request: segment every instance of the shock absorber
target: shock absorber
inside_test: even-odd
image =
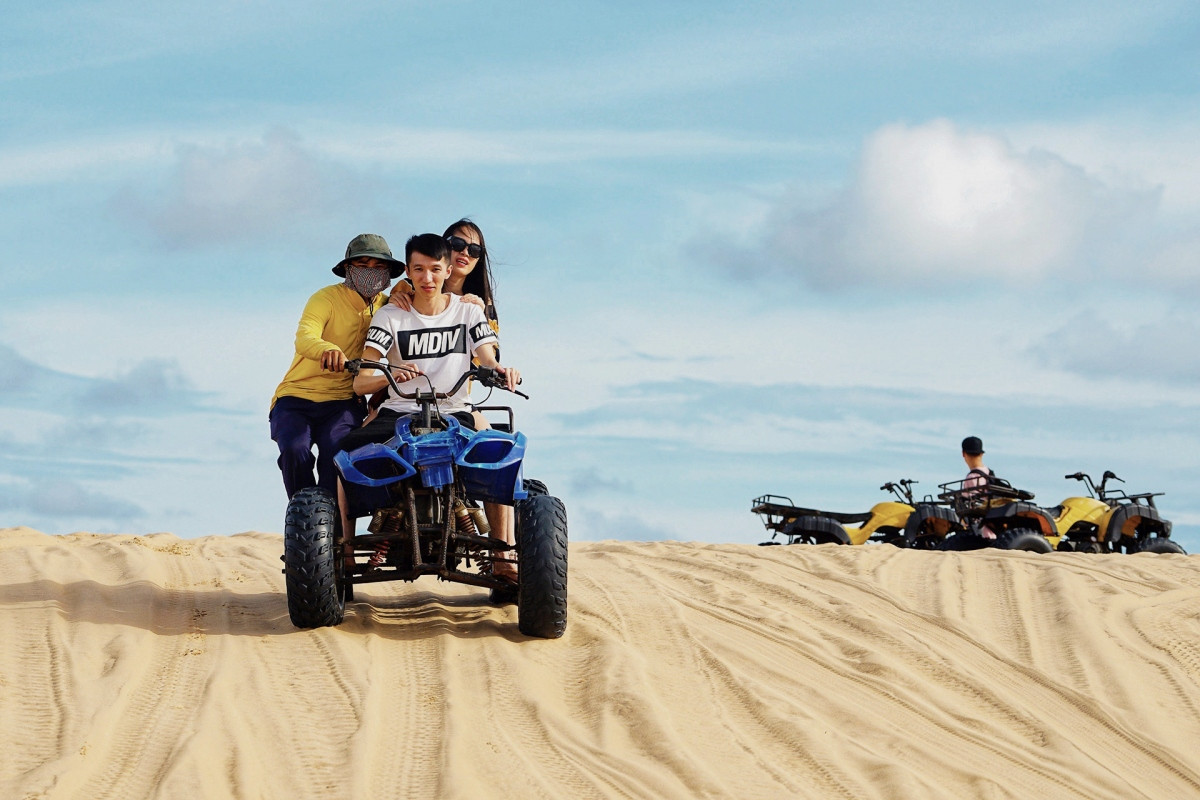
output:
[[[389,541],[383,541],[378,543],[368,562],[368,569],[377,569],[385,563],[389,548]]]
[[[481,535],[488,535],[492,532],[483,509],[476,507],[470,507],[468,511],[474,522],[477,529]]]
[[[492,531],[483,510],[476,507],[468,507],[459,499],[455,505],[455,510],[458,532],[465,534],[473,535],[477,533],[481,535],[488,535]]]
[[[461,500],[456,500],[454,508],[457,530],[461,535],[477,535],[477,527],[469,510]]]

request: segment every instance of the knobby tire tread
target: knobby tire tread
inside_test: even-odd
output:
[[[1039,532],[1024,528],[1013,528],[1001,532],[997,537],[995,546],[1002,549],[1011,550],[1017,550],[1040,553],[1050,553],[1053,549],[1049,541]]]
[[[1161,554],[1186,554],[1186,550],[1176,542],[1168,537],[1156,536],[1152,536],[1139,541],[1134,548],[1130,548],[1132,553],[1145,552]]]
[[[567,620],[567,575],[568,541],[566,508],[560,499],[548,495],[534,495],[521,503],[518,510],[517,533],[519,586],[518,603],[518,628],[522,634],[542,638],[559,638],[564,634]]]
[[[289,615],[294,625],[300,629],[339,625],[344,620],[344,598],[339,591],[336,571],[336,559],[340,557],[336,541],[338,514],[336,502],[327,491],[314,487],[298,491],[289,503],[285,519],[284,538],[284,563]]]

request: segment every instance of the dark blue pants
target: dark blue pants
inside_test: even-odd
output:
[[[333,461],[337,442],[360,425],[365,415],[365,408],[360,399],[353,399],[317,402],[295,397],[280,397],[276,402],[269,415],[271,436],[281,450],[278,462],[289,499],[298,491],[316,485],[336,494],[337,474]],[[317,457],[313,457],[312,448],[317,447]],[[314,465],[319,476],[314,480]]]

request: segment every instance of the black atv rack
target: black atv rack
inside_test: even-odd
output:
[[[962,517],[978,517],[995,506],[1016,501],[1030,501],[1036,496],[1031,492],[1014,488],[1007,480],[991,475],[982,484],[969,487],[965,485],[970,478],[939,484],[938,500],[950,506]]]
[[[805,516],[814,516],[827,517],[845,524],[858,524],[870,520],[871,512],[855,513],[834,512],[794,506],[790,497],[767,494],[753,499],[751,511],[763,517],[763,524],[766,529],[776,532],[782,532],[784,527],[797,518]]]

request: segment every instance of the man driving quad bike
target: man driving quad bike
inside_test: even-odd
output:
[[[406,244],[406,273],[414,288],[411,311],[392,305],[385,306],[373,317],[363,352],[364,360],[388,362],[401,390],[411,390],[425,375],[432,387],[445,387],[472,365],[472,357],[503,375],[509,392],[521,381],[518,369],[501,367],[496,359],[497,336],[480,309],[453,294],[442,291],[449,269],[450,248],[444,238],[431,233],[411,237]],[[368,443],[385,441],[391,437],[398,417],[420,410],[415,401],[402,397],[388,397],[373,420],[340,440],[338,450],[352,450]],[[472,414],[467,403],[468,388],[464,385],[438,406],[442,412],[454,415],[465,427],[474,429],[487,421]],[[356,394],[367,395],[386,389],[389,383],[380,370],[364,369],[352,381]],[[496,503],[484,503],[490,529],[496,537],[513,544],[507,516]],[[516,581],[515,566],[500,561],[494,574]],[[349,533],[353,535],[353,520],[343,519]]]
[[[1034,493],[1015,488],[983,464],[984,449],[980,437],[968,436],[962,440],[962,457],[969,470],[964,480],[938,485],[942,491],[938,499],[953,510],[959,524],[938,540],[928,537],[908,545],[943,550],[973,550],[987,547],[1048,553],[1058,541],[1058,532],[1053,519],[1045,510],[1033,504]]]

